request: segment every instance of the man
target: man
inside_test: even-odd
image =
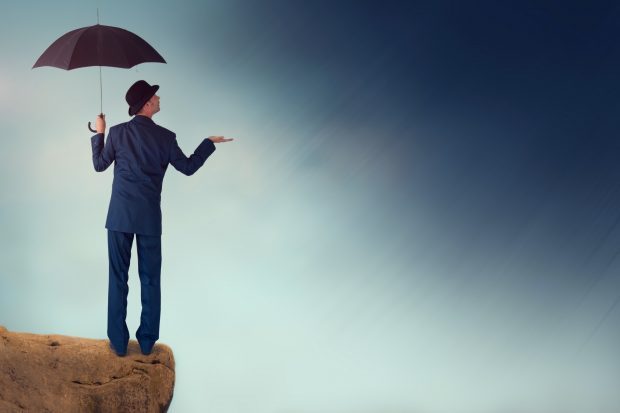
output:
[[[162,183],[168,164],[188,176],[196,172],[216,149],[214,143],[233,141],[220,136],[212,136],[203,140],[191,157],[186,157],[179,147],[174,133],[154,123],[152,118],[160,109],[160,98],[155,94],[160,87],[141,80],[134,83],[126,93],[126,100],[129,106],[129,115],[135,117],[128,122],[111,127],[104,146],[105,114],[98,115],[96,122],[97,134],[91,138],[94,169],[98,172],[105,171],[114,160],[114,176],[111,198],[107,215],[109,271],[108,312],[107,332],[112,350],[119,356],[126,355],[129,336],[126,320],[128,287],[128,272],[134,235],[136,235],[142,309],[140,323],[136,336],[143,354],[148,355],[159,337],[160,311],[161,233],[162,233],[160,204]]]

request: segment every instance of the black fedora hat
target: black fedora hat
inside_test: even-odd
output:
[[[126,101],[129,105],[129,108],[128,112],[130,116],[135,115],[157,91],[159,89],[159,85],[155,85],[151,86],[147,82],[143,80],[139,80],[132,85],[128,90],[126,94]]]

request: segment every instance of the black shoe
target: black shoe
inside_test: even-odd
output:
[[[118,352],[115,348],[111,342],[109,342],[109,346],[112,351],[118,356],[120,357],[124,357],[127,353],[126,350],[123,352]]]
[[[144,355],[150,355],[152,352],[155,343],[149,343],[147,344],[139,343],[140,345],[141,353]]]

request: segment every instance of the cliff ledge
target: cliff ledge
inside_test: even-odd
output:
[[[175,365],[172,350],[164,344],[157,344],[150,355],[145,356],[141,354],[138,344],[135,340],[130,341],[127,356],[117,357],[108,346],[108,340],[101,340],[55,335],[42,335],[11,332],[0,325],[0,412],[24,412],[163,412],[167,411],[172,399],[175,379]]]

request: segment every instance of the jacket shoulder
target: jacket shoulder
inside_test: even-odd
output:
[[[109,129],[109,133],[116,133],[123,129],[127,127],[128,123],[129,122],[124,122],[111,126]]]
[[[170,139],[172,139],[176,138],[176,134],[168,129],[162,126],[158,125],[155,126],[157,126],[160,133],[164,136]]]

